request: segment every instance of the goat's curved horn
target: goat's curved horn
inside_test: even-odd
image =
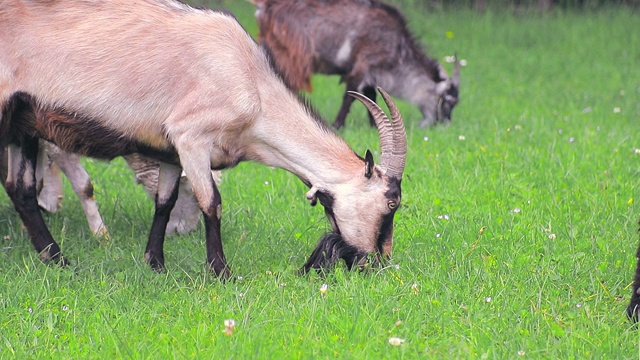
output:
[[[457,87],[459,87],[460,81],[460,62],[458,58],[456,54],[458,53],[454,54],[454,61],[455,65],[454,72],[452,78],[452,84]]]
[[[402,117],[395,103],[387,93],[382,88],[376,87],[382,96],[389,109],[392,122],[393,134],[393,149],[390,157],[391,161],[387,167],[389,176],[394,176],[400,179],[403,173],[406,161],[407,145],[406,131]]]
[[[385,102],[389,108],[393,122],[391,122],[381,108],[374,102],[365,96],[357,92],[349,91],[349,95],[361,101],[369,111],[373,117],[379,133],[381,147],[380,166],[385,169],[388,175],[401,178],[404,168],[406,157],[406,134],[402,118],[395,104],[391,99],[388,94],[378,87],[378,91],[382,94]]]

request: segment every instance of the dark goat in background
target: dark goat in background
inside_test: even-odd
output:
[[[418,106],[424,116],[419,126],[435,125],[438,121],[445,123],[451,122],[451,113],[458,101],[459,83],[459,63],[456,58],[454,74],[451,78],[437,61],[425,55],[423,51],[409,31],[404,17],[395,7],[373,0],[251,0],[257,7],[256,16],[260,31],[260,41],[270,54],[276,70],[282,75],[289,87],[295,90],[312,91],[310,80],[312,73],[337,74],[346,85],[343,101],[334,123],[334,127],[342,128],[354,98],[348,96],[347,91],[359,91],[375,101],[375,87],[380,86],[391,94]]]
[[[640,309],[640,244],[636,252],[636,253],[637,264],[633,282],[632,283],[632,293],[631,297],[630,302],[626,310],[628,318],[634,323],[637,323],[639,319]]]

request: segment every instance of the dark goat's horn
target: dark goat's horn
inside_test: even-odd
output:
[[[357,92],[349,91],[349,95],[361,101],[372,115],[378,129],[381,147],[380,166],[385,169],[388,175],[401,178],[404,168],[406,157],[406,134],[402,118],[395,104],[391,99],[388,94],[378,87],[378,90],[381,94],[390,110],[393,122],[391,122],[381,108],[374,102],[365,96]]]
[[[458,58],[457,53],[455,54],[454,55],[454,65],[455,63],[454,72],[452,78],[452,84],[459,88],[460,80],[460,62]]]

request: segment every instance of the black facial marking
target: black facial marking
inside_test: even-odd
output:
[[[397,202],[397,206],[393,209],[387,214],[383,216],[380,230],[378,234],[377,243],[377,248],[380,253],[382,253],[383,246],[390,237],[391,233],[393,230],[393,222],[395,214],[400,205],[401,193],[401,179],[394,177],[389,177],[389,185],[387,191],[385,192],[385,196],[388,200]]]
[[[340,230],[335,220],[335,216],[333,210],[334,199],[332,194],[318,191],[316,195],[320,202],[324,206],[325,213],[332,226],[333,230],[336,234],[340,234]]]
[[[342,238],[341,234],[329,233],[323,236],[319,241],[314,250],[305,264],[300,270],[301,273],[307,273],[312,269],[319,271],[328,270],[340,259],[344,259],[349,270],[362,259],[366,257],[366,253],[359,252],[356,248],[347,244]]]

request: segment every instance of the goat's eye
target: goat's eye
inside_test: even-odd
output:
[[[397,207],[397,203],[394,201],[389,201],[388,204],[388,208],[393,210],[394,209]]]

